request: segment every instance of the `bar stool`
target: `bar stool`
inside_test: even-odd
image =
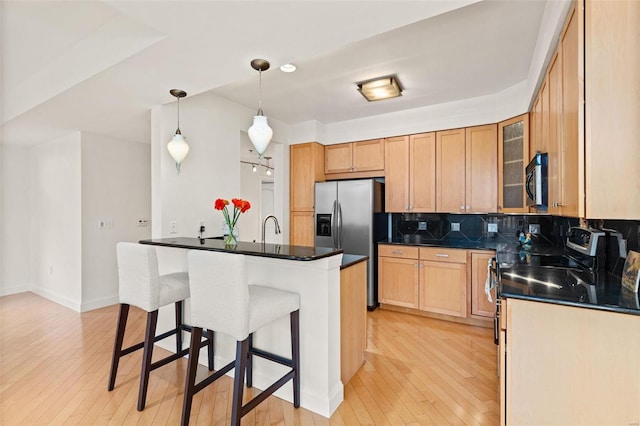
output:
[[[300,407],[299,352],[299,314],[300,302],[298,294],[269,287],[248,284],[247,279],[245,255],[194,250],[188,253],[188,264],[191,292],[192,342],[197,342],[204,328],[229,335],[236,340],[236,359],[196,384],[195,382],[199,349],[194,343],[190,346],[182,414],[182,425],[188,425],[193,396],[198,392],[235,367],[231,425],[240,425],[241,418],[289,380],[293,380],[293,391],[294,407]],[[253,347],[252,336],[255,331],[273,321],[288,314],[290,318],[292,358],[288,359]],[[243,405],[243,381],[246,371],[247,387],[252,387],[252,356],[258,356],[292,368],[287,373],[257,396]]]
[[[119,242],[116,247],[119,279],[119,294],[120,308],[114,345],[108,390],[113,391],[120,358],[144,347],[137,408],[141,412],[145,405],[150,372],[164,365],[187,355],[190,349],[182,349],[182,331],[191,331],[191,327],[182,323],[183,302],[190,297],[188,273],[182,272],[159,275],[156,250],[153,246],[124,242]],[[144,341],[122,350],[125,331],[130,305],[134,305],[147,312],[146,328]],[[176,328],[155,336],[159,307],[175,303],[175,314]],[[176,353],[155,362],[151,362],[154,343],[176,334]],[[208,346],[209,370],[213,371],[213,331],[207,330],[207,339],[201,342],[202,332],[194,343],[198,348]]]

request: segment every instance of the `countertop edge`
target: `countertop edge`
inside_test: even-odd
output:
[[[343,256],[342,263],[340,268],[341,270],[357,264],[368,260],[369,258],[368,256],[362,255],[357,255],[343,254]]]
[[[557,305],[568,306],[584,309],[588,309],[600,311],[624,314],[640,316],[640,310],[634,310],[634,309],[611,305],[599,305],[555,299],[510,293],[506,293],[500,292],[498,297],[508,299],[517,299],[541,303],[545,303]]]

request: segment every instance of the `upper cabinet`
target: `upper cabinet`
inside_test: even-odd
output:
[[[371,140],[325,146],[325,167],[324,171],[329,179],[333,179],[357,177],[375,177],[384,175],[385,164],[384,139],[376,139]]]
[[[636,51],[640,40],[640,28],[633,17],[640,17],[640,1],[605,2],[592,0],[577,0],[567,18],[555,52],[532,110],[531,151],[549,152],[549,213],[557,215],[603,219],[622,219],[639,220],[640,212],[640,180],[636,178],[640,153],[640,127],[637,122],[640,115],[640,98],[636,90],[640,85],[640,56],[628,54]]]
[[[584,88],[579,86],[578,103],[586,97],[585,109],[580,108],[577,119],[579,132],[585,131],[584,137],[578,136],[578,143],[584,145],[584,166],[585,216],[589,218],[640,220],[640,180],[637,175],[640,162],[640,71],[640,57],[638,51],[640,44],[640,1],[596,1],[590,0],[585,3],[585,13],[576,13],[579,21],[586,16],[583,26],[578,24],[579,29],[584,28],[585,34],[578,34],[578,65],[577,69],[579,81],[584,81]]]
[[[314,211],[314,188],[315,182],[324,181],[324,147],[315,142],[293,145],[290,148],[290,211]]]
[[[385,139],[385,207],[387,212],[435,212],[435,196],[436,192],[435,175],[436,150],[435,133],[428,133],[389,138]]]
[[[479,212],[488,213],[497,211],[498,174],[497,157],[497,126],[494,124],[453,130],[436,133],[436,180],[437,184],[436,197],[437,212]]]
[[[525,114],[502,122],[498,124],[498,211],[502,213],[528,213],[529,209],[526,203],[525,178],[525,168],[529,161],[529,116]],[[533,115],[535,111],[535,105]]]

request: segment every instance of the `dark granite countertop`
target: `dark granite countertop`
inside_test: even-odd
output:
[[[631,293],[621,289],[620,278],[608,273],[599,276],[570,258],[558,256],[562,254],[562,248],[550,248],[536,252],[521,250],[519,252],[499,251],[497,257],[499,274],[498,293],[502,298],[514,298],[549,303],[628,314],[640,315],[640,304],[637,293]]]
[[[395,238],[379,241],[378,244],[405,245],[431,247],[442,247],[464,249],[497,250],[506,245],[504,242],[490,240],[480,241],[473,241],[466,239],[429,239],[414,235],[409,238]]]
[[[297,246],[274,244],[247,242],[240,241],[233,247],[225,245],[224,241],[216,238],[208,238],[202,239],[198,238],[178,237],[173,238],[149,239],[139,241],[139,243],[169,247],[188,249],[207,250],[243,254],[253,256],[265,257],[301,261],[311,261],[343,253],[343,249],[337,249],[318,247]]]
[[[351,266],[361,262],[369,259],[369,257],[364,255],[343,254],[342,262],[341,265],[341,269],[344,269]]]

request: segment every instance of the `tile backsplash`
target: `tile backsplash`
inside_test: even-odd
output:
[[[559,246],[563,246],[567,230],[572,226],[578,226],[579,219],[546,215],[457,214],[437,213],[392,213],[391,218],[391,237],[396,239],[409,241],[414,238],[441,240],[448,239],[479,241],[517,242],[519,232],[528,230],[530,225],[539,225],[540,233],[533,235],[533,244],[537,242]],[[616,220],[591,220],[587,222],[591,227],[613,229],[619,232],[626,241],[627,250],[640,251],[639,245],[640,233],[640,221]],[[620,277],[625,259],[619,259],[611,262],[607,269]],[[497,226],[497,232],[490,232],[493,226]],[[617,257],[611,254],[611,260]]]

